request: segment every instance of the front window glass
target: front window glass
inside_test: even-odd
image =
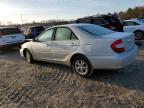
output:
[[[49,29],[51,30],[48,30],[43,33],[39,36],[37,40],[41,42],[51,41],[50,40],[52,39],[52,34],[53,36],[54,29]]]

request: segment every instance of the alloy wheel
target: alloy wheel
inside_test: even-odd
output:
[[[138,40],[142,39],[144,35],[142,32],[135,32],[135,39]]]
[[[26,51],[26,58],[28,62],[31,62],[31,56],[29,51]]]
[[[75,61],[75,66],[74,64],[75,68],[75,69],[77,72],[78,73],[82,75],[86,75],[84,74],[88,73],[89,69],[88,63],[85,61],[81,59],[79,59]]]

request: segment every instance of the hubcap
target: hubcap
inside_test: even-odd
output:
[[[26,52],[26,58],[29,63],[31,59],[29,52]]]
[[[86,61],[80,59],[76,61],[75,64],[75,69],[78,73],[84,75],[82,74],[86,74],[89,70],[88,63],[87,65]]]
[[[141,39],[143,36],[144,35],[140,32],[136,32],[138,33],[135,33],[136,39]]]

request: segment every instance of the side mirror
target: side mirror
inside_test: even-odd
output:
[[[35,38],[31,40],[34,42],[38,42],[37,38]]]

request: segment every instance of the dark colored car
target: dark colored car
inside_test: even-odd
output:
[[[74,21],[76,23],[89,23],[99,25],[115,31],[123,32],[123,22],[120,17],[116,16],[118,15],[110,14],[111,15],[107,14],[109,15],[102,15],[90,16],[82,18],[80,18]]]
[[[32,39],[39,35],[39,34],[45,30],[46,29],[42,26],[34,26],[32,27],[28,27],[23,30],[25,35],[26,35],[26,38],[32,38]]]

